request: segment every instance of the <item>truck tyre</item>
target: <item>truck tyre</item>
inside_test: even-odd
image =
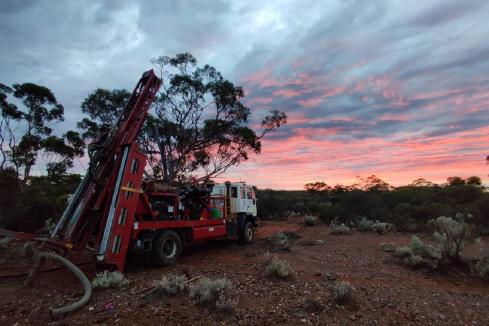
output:
[[[176,232],[171,230],[167,230],[160,233],[156,236],[154,243],[153,252],[155,260],[158,266],[167,266],[175,264],[178,258],[181,254],[183,247],[182,240]]]
[[[253,242],[255,235],[255,230],[251,222],[250,221],[246,221],[244,225],[243,231],[242,229],[240,232],[240,242],[246,244]]]

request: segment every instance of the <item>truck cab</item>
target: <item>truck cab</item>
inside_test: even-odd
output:
[[[243,182],[236,182],[232,183],[216,184],[213,189],[211,196],[229,196],[230,200],[230,213],[238,215],[239,214],[244,214],[256,218],[257,214],[256,196],[255,194],[254,187]],[[229,186],[229,193],[228,195],[227,190]]]
[[[225,198],[225,213],[223,214],[226,218],[225,222],[227,235],[232,237],[236,236],[244,243],[249,243],[253,241],[256,227],[258,226],[257,219],[257,212],[256,197],[254,187],[243,182],[231,182],[227,181],[223,184],[215,184],[210,198]]]

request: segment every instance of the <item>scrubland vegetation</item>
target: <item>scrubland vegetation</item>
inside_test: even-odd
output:
[[[478,177],[472,177],[465,179],[458,177],[448,178],[446,183],[438,185],[423,179],[418,179],[409,185],[394,188],[375,176],[371,176],[354,185],[348,186],[337,185],[332,187],[320,182],[307,184],[304,191],[290,191],[266,189],[257,191],[258,202],[258,212],[263,220],[283,219],[292,214],[307,214],[319,216],[322,221],[328,223],[334,221],[337,225],[355,223],[357,230],[362,231],[372,231],[382,233],[394,227],[400,231],[424,231],[429,229],[428,222],[441,216],[455,217],[457,213],[471,216],[470,223],[478,226],[480,234],[489,234],[489,194],[484,190]]]

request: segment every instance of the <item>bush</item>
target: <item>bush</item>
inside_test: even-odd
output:
[[[403,258],[411,256],[413,253],[410,247],[402,246],[397,248],[396,248],[394,252],[394,256],[398,258]]]
[[[45,220],[45,224],[42,230],[41,229],[41,233],[44,233],[50,235],[54,230],[57,224],[58,223],[51,218],[49,218]]]
[[[304,224],[307,226],[312,226],[316,225],[317,219],[315,216],[307,215],[304,218]]]
[[[274,235],[268,239],[270,245],[273,251],[274,250],[279,250],[290,251],[291,240],[295,240],[301,237],[292,232],[279,232]]]
[[[205,277],[201,279],[197,285],[191,288],[190,294],[197,304],[207,306],[222,311],[231,311],[234,307],[234,303],[230,300],[229,296],[231,292],[232,288],[232,284],[230,280],[223,278],[213,280]]]
[[[395,252],[396,250],[396,248],[394,244],[392,243],[380,243],[380,249],[385,252]]]
[[[440,244],[441,250],[441,254],[445,257],[456,260],[460,260],[460,253],[467,242],[472,242],[476,239],[473,234],[472,229],[465,221],[465,217],[461,214],[457,214],[456,219],[449,217],[442,216],[430,221],[429,224],[435,231],[433,235],[436,241]]]
[[[331,233],[334,234],[351,234],[351,231],[349,227],[348,227],[343,223],[339,225],[337,225],[333,223],[330,224],[330,225],[332,229]]]
[[[427,245],[422,242],[417,236],[413,235],[411,239],[410,246],[411,249],[414,255],[418,255],[424,258],[431,259],[439,260],[441,259],[441,255],[438,249],[430,245]]]
[[[424,244],[417,236],[412,236],[411,241],[409,247],[404,246],[396,248],[394,252],[394,256],[399,259],[401,263],[414,268],[419,267],[426,267],[437,268],[441,260],[441,256],[438,250],[432,246]]]
[[[8,237],[3,237],[5,238],[0,238],[0,248],[7,248],[9,244],[12,240],[12,239]]]
[[[393,225],[389,223],[376,221],[375,223],[371,224],[370,229],[372,232],[376,232],[380,234],[386,233],[387,232],[393,230]]]
[[[333,299],[336,303],[341,304],[343,304],[349,302],[352,298],[352,293],[354,289],[352,285],[348,282],[346,282],[342,281],[335,284],[331,289],[332,289],[332,293]]]
[[[105,271],[104,272],[95,274],[97,275],[92,282],[92,287],[95,289],[104,289],[122,287],[126,286],[129,282],[121,272],[117,271],[111,272]]]
[[[290,266],[287,261],[278,259],[275,257],[269,257],[265,266],[265,272],[268,277],[274,278],[283,279],[287,278],[291,276],[291,273]]]
[[[357,221],[356,225],[358,230],[362,232],[368,232],[372,230],[372,225],[375,223],[372,221],[368,220],[366,216],[362,216],[360,220]]]
[[[488,279],[489,281],[489,257],[486,257],[485,259],[478,261],[476,265],[473,268],[473,272],[474,272],[482,278],[484,279]]]
[[[187,292],[189,288],[188,283],[188,278],[184,275],[172,275],[166,276],[166,275],[161,278],[161,280],[157,282],[155,289],[153,292],[154,295],[161,297],[169,296],[173,296],[179,293]]]
[[[30,242],[26,242],[23,247],[23,253],[24,257],[30,257],[34,256],[35,252],[33,244]]]

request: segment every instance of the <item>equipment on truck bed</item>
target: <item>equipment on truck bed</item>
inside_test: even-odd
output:
[[[143,74],[114,126],[107,126],[101,129],[94,141],[88,147],[90,162],[88,170],[68,204],[63,214],[49,238],[40,239],[33,236],[0,229],[0,233],[13,237],[42,240],[44,244],[70,252],[84,249],[89,242],[93,243],[97,260],[101,263],[113,265],[123,272],[128,253],[151,252],[158,265],[167,265],[175,262],[185,244],[198,243],[206,240],[230,237],[238,237],[243,242],[252,242],[257,224],[256,215],[256,200],[253,188],[243,183],[226,183],[222,185],[216,185],[209,183],[202,185],[195,183],[182,186],[180,190],[155,180],[142,180],[147,158],[139,149],[136,139],[141,129],[153,101],[161,85],[161,81],[151,69]]]

